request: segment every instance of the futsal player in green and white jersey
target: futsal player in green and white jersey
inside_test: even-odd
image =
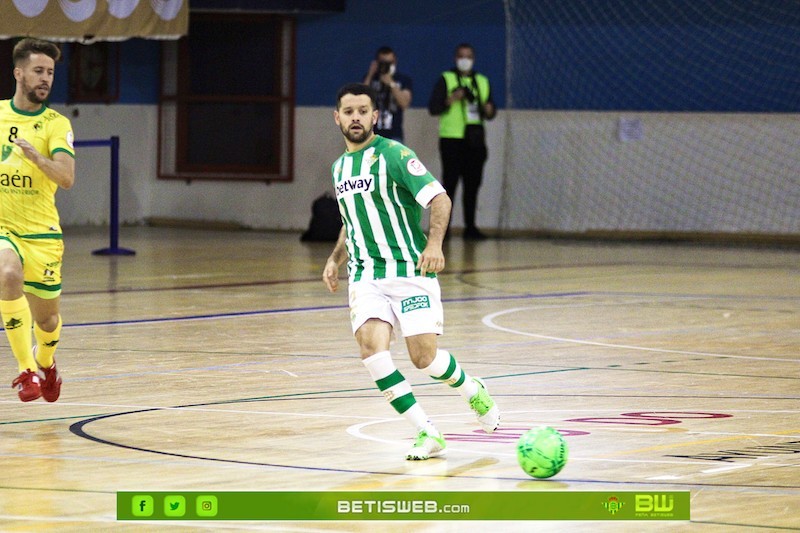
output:
[[[74,184],[75,174],[73,136],[70,120],[45,105],[53,83],[55,64],[60,56],[60,49],[50,42],[26,38],[15,45],[12,56],[16,90],[12,99],[0,101],[0,313],[11,350],[17,361],[20,374],[12,383],[23,403],[43,397],[48,402],[56,401],[60,394],[62,381],[55,364],[54,355],[59,340],[62,323],[59,310],[63,245],[62,234],[54,196],[59,187],[69,189]]]
[[[337,291],[339,268],[347,261],[350,314],[352,327],[363,362],[376,384],[395,410],[413,425],[417,433],[414,444],[405,455],[407,460],[421,460],[443,455],[446,449],[445,441],[414,396],[410,385],[394,365],[389,349],[394,332],[404,337],[410,358],[416,368],[456,389],[467,401],[485,432],[492,433],[499,425],[499,410],[481,379],[471,377],[462,369],[453,355],[437,347],[437,337],[443,333],[443,309],[437,273],[443,270],[445,262],[442,246],[450,215],[451,201],[444,189],[408,147],[375,134],[373,128],[378,118],[375,91],[365,84],[349,84],[340,89],[333,118],[344,136],[346,151],[332,166],[333,183],[344,224],[335,247],[324,267],[323,280],[331,292]],[[427,237],[420,226],[423,208],[430,208],[430,226]]]

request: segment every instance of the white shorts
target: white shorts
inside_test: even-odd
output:
[[[444,320],[440,286],[437,278],[417,277],[373,280],[363,280],[349,284],[349,300],[352,329],[354,333],[369,319],[376,318],[391,324],[398,335],[406,337],[426,333],[443,334],[443,320]]]

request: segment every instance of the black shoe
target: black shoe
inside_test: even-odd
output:
[[[469,228],[464,231],[463,238],[466,240],[477,241],[482,240],[486,240],[488,237],[483,233],[475,227]]]

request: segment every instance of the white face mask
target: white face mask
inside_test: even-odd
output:
[[[393,63],[392,63],[389,68],[388,74],[391,76],[393,76],[396,70],[395,64]]]
[[[458,70],[464,73],[471,71],[473,64],[473,60],[469,58],[457,58],[456,65]]]

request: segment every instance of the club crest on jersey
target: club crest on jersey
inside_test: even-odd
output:
[[[336,185],[336,195],[337,199],[344,197],[373,191],[375,181],[373,175],[365,175],[363,176],[356,176],[348,178],[342,178]]]
[[[427,173],[427,169],[419,160],[415,158],[410,158],[407,163],[407,169],[410,174],[416,176],[422,176]]]

